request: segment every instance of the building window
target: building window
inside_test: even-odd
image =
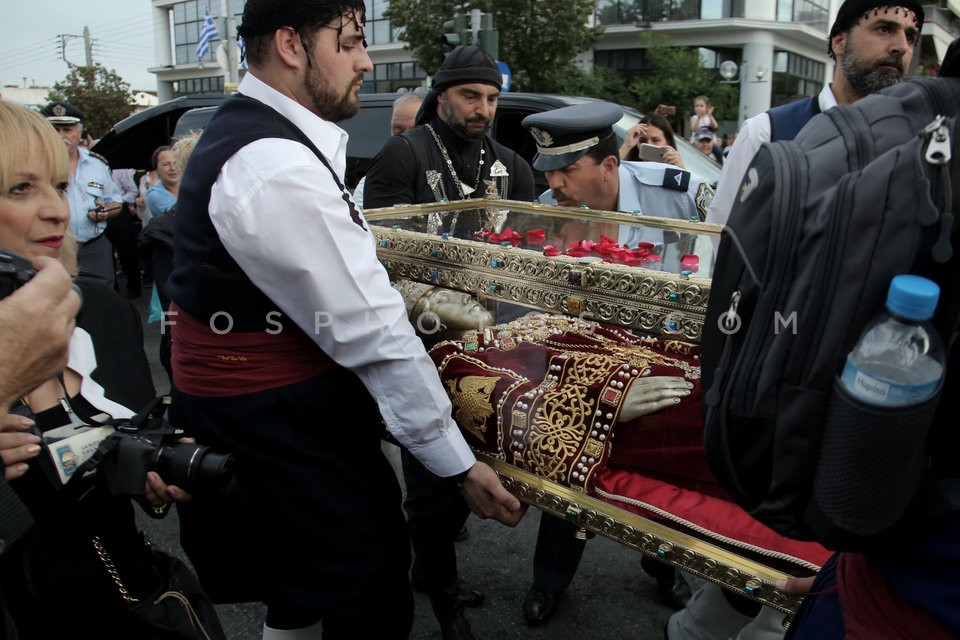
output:
[[[418,65],[412,62],[376,64],[372,73],[365,73],[364,82],[361,89],[361,93],[381,93],[385,92],[392,93],[402,89],[412,90],[424,85],[427,75],[425,71]]]
[[[389,6],[389,0],[365,0],[366,18],[366,36],[368,45],[380,45],[398,42],[397,35],[399,30],[392,27],[391,22],[384,15]]]
[[[626,49],[624,50],[599,50],[594,53],[594,62],[595,66],[611,68],[619,72],[627,78],[648,75],[654,71],[647,61],[646,51],[642,49]]]
[[[173,82],[173,89],[175,96],[199,94],[204,93],[224,93],[224,80],[223,76],[211,76],[211,77],[183,79]]]
[[[210,51],[203,61],[215,61],[215,52],[225,37],[225,21],[219,14],[220,2],[212,3],[198,0],[188,0],[173,5],[173,34],[175,58],[175,64],[189,64],[198,62],[196,51],[205,11],[209,8],[210,14],[220,36],[210,42]],[[230,4],[235,16],[236,24],[241,22],[244,0],[232,0]]]
[[[775,51],[774,58],[772,101],[772,106],[784,104],[800,97],[818,95],[823,88],[826,64],[793,53],[782,51]]]
[[[798,22],[806,24],[826,32],[829,24],[829,0],[777,0],[777,20],[785,22]]]
[[[706,19],[716,19],[735,16],[736,8],[732,5],[743,4],[732,0],[598,0],[596,7],[596,20],[599,25],[616,25]]]

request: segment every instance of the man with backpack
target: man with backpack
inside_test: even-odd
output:
[[[746,120],[743,124],[724,164],[714,199],[706,221],[725,225],[747,168],[763,142],[792,139],[813,116],[837,105],[850,104],[863,97],[901,81],[910,65],[924,20],[924,12],[921,4],[912,0],[846,0],[841,6],[830,32],[828,51],[835,64],[834,79],[815,97],[800,99],[771,109]]]
[[[859,99],[902,81],[905,70],[909,67],[924,19],[923,8],[919,3],[905,0],[895,3],[873,0],[846,0],[840,8],[830,32],[828,50],[836,65],[833,81],[822,90],[819,96],[798,100],[772,109],[747,120],[743,125],[725,163],[707,221],[726,224],[745,175],[757,151],[764,142],[793,139],[808,121],[819,113],[840,105],[852,104]],[[685,609],[671,616],[667,628],[667,640],[694,638],[699,640],[735,638],[741,640],[774,637],[782,635],[781,616],[771,609],[762,609],[755,601],[724,591],[712,584],[706,584],[695,593]]]

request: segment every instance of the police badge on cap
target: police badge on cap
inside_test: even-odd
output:
[[[554,171],[562,169],[577,161],[602,140],[614,135],[612,125],[623,117],[623,111],[619,106],[604,102],[589,102],[530,115],[523,119],[522,124],[530,133],[537,145],[537,153],[533,159],[532,166],[539,171]]]
[[[85,116],[81,110],[67,103],[57,102],[53,102],[44,107],[41,112],[51,124],[71,125],[80,123]]]

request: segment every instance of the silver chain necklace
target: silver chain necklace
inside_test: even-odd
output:
[[[473,187],[461,181],[455,169],[447,149],[436,132],[430,124],[424,126],[431,134],[450,172],[461,199],[467,199],[467,193],[472,194],[479,186],[484,160],[485,151],[483,137],[481,140],[480,151],[477,168],[477,172]]]

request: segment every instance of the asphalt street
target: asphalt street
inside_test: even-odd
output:
[[[519,639],[582,640],[586,638],[601,640],[658,640],[663,637],[663,627],[672,611],[658,600],[655,581],[640,570],[640,554],[607,539],[595,538],[588,543],[577,577],[560,601],[556,615],[545,626],[532,628],[525,625],[522,614],[522,601],[532,579],[532,560],[540,511],[531,508],[519,525],[512,528],[471,516],[467,523],[469,537],[457,545],[461,577],[486,594],[486,602],[481,608],[466,610],[476,640],[510,640]],[[260,640],[265,608],[255,602],[217,606],[228,638],[232,640]],[[170,389],[167,377],[158,360],[159,324],[146,324],[146,314],[150,290],[145,288],[141,297],[133,301],[144,319],[145,346],[158,392],[165,393]],[[173,510],[163,521],[141,517],[141,527],[156,546],[187,560],[179,546],[177,514]],[[410,637],[415,640],[439,639],[440,635],[426,595],[417,594],[414,627]]]

